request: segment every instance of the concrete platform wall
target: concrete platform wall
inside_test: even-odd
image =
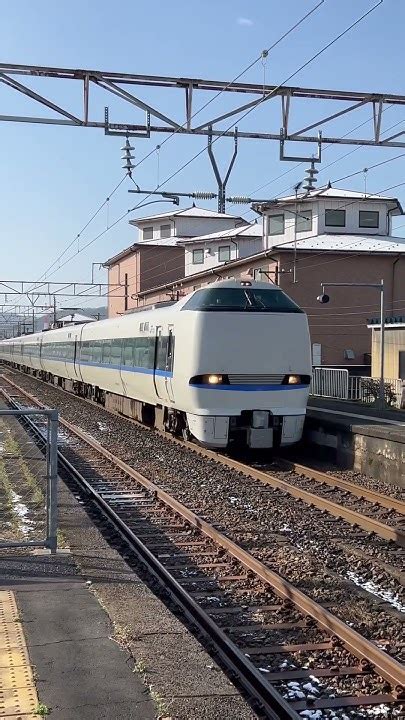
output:
[[[316,418],[308,414],[304,430],[304,444],[310,447],[311,452],[315,451],[319,456],[329,458],[343,469],[353,469],[380,480],[400,486],[405,488],[405,429],[387,429],[386,427],[374,426],[349,425],[320,418]]]

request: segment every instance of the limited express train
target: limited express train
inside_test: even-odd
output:
[[[0,359],[75,393],[92,399],[110,408],[155,427],[194,438],[206,447],[221,448],[237,443],[253,448],[270,448],[288,445],[301,440],[311,373],[310,340],[306,314],[279,288],[274,284],[241,280],[217,282],[197,290],[176,302],[142,308],[119,317],[14,338],[0,342]]]

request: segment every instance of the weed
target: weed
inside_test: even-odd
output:
[[[141,660],[137,661],[134,667],[135,672],[142,674],[144,674],[146,671],[146,664],[144,660],[140,659]]]
[[[158,692],[154,690],[152,685],[149,685],[148,688],[152,699],[156,706],[158,717],[161,718],[168,715],[169,711],[165,701]]]
[[[48,716],[50,713],[50,709],[44,704],[40,702],[39,702],[34,713],[36,715],[43,717]]]

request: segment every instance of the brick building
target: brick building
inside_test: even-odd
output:
[[[246,275],[278,284],[308,313],[313,347],[313,359],[316,364],[346,366],[371,366],[371,338],[366,319],[378,314],[380,295],[370,288],[331,288],[329,305],[320,305],[316,300],[323,282],[379,283],[384,278],[387,315],[404,314],[405,261],[405,238],[392,236],[392,216],[403,214],[399,201],[395,198],[365,194],[328,187],[297,196],[293,196],[254,206],[263,221],[263,227],[260,223],[242,226],[241,218],[233,218],[234,225],[228,229],[217,229],[177,241],[182,243],[187,254],[182,276],[153,283],[139,290],[133,303],[138,306],[168,299],[170,293],[185,294],[222,278],[237,278]],[[155,266],[161,262],[155,254]]]
[[[330,186],[297,196],[292,196],[253,206],[263,220],[263,231],[259,225],[250,225],[250,231],[231,231],[196,237],[185,243],[186,247],[204,249],[204,261],[199,272],[189,274],[190,264],[186,264],[186,276],[175,284],[178,292],[185,293],[214,281],[219,277],[238,277],[246,274],[276,282],[308,313],[312,338],[314,363],[328,365],[369,366],[371,349],[370,332],[367,328],[367,319],[378,311],[379,297],[375,290],[367,288],[335,288],[330,290],[331,300],[328,305],[320,305],[316,300],[322,282],[378,283],[384,278],[387,315],[397,312],[404,300],[405,274],[405,239],[392,236],[392,216],[402,214],[402,207],[396,198],[362,194],[354,191],[337,189]],[[138,304],[165,299],[173,284],[139,293]],[[230,261],[221,263],[220,250],[228,246]],[[261,238],[262,250],[256,252]],[[246,244],[251,237],[250,253]],[[207,253],[207,246],[213,248]]]
[[[173,282],[185,276],[185,250],[182,243],[195,236],[232,229],[239,225],[249,227],[249,224],[240,217],[216,212],[195,206],[185,209],[179,209],[169,212],[130,221],[130,225],[138,228],[138,240],[130,246],[106,261],[102,266],[108,269],[109,294],[108,299],[108,316],[112,317],[136,306],[137,302],[134,296],[157,285]]]

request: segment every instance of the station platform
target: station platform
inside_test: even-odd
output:
[[[142,679],[133,672],[126,653],[111,638],[111,625],[107,616],[84,580],[76,574],[69,555],[0,555],[2,574],[0,582],[0,718],[27,720],[51,714],[52,718],[60,720],[100,720],[115,718],[126,720],[152,720],[156,717],[154,704]]]
[[[343,469],[353,469],[375,478],[404,487],[405,479],[405,411],[390,409],[379,410],[364,404],[318,397],[309,397],[304,433],[304,447],[306,452],[317,452],[321,458],[331,460]]]
[[[363,425],[368,424],[375,425],[405,427],[405,411],[393,409],[388,409],[380,410],[368,405],[344,400],[339,400],[310,396],[308,403],[308,414],[316,416],[323,415],[329,415],[337,422],[349,423],[353,425]]]

